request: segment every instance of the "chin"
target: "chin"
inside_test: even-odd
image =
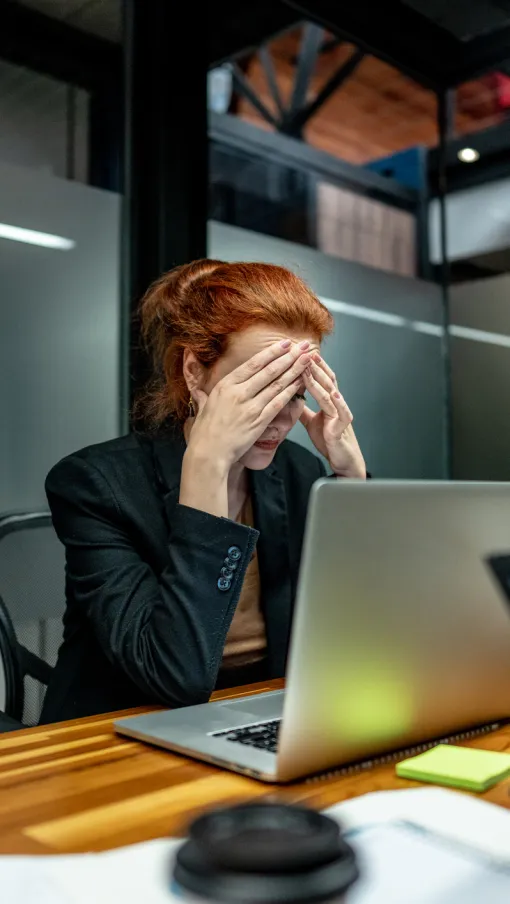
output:
[[[272,462],[278,447],[272,450],[266,450],[254,446],[240,459],[240,463],[250,470],[262,470],[268,467]]]

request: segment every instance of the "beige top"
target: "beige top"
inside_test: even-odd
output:
[[[221,668],[226,669],[248,665],[259,661],[264,658],[267,646],[266,631],[260,603],[260,581],[257,554],[256,550],[247,568],[239,600],[226,640]],[[240,523],[253,527],[254,521],[252,503],[249,496],[236,519]]]

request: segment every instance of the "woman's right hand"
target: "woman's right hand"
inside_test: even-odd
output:
[[[303,384],[302,375],[311,360],[308,341],[295,346],[288,340],[274,344],[260,352],[221,379],[208,396],[203,390],[195,390],[192,394],[198,410],[190,435],[188,450],[192,455],[201,451],[229,470],[233,463],[239,460],[262,435],[267,427]]]

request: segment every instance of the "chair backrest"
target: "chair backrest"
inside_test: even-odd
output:
[[[18,654],[18,644],[13,625],[8,610],[0,596],[0,712],[18,720],[21,719],[23,708],[23,677]]]
[[[19,643],[53,667],[62,638],[62,618],[65,607],[65,552],[55,533],[49,512],[8,515],[0,519],[0,594],[9,612]],[[45,687],[31,676],[24,676],[25,692],[22,722],[26,725],[37,724],[44,699]]]

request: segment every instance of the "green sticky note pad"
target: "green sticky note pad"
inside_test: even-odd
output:
[[[492,751],[443,744],[435,747],[426,752],[396,764],[396,772],[399,777],[419,781],[457,787],[476,792],[483,792],[510,775],[510,754]]]

